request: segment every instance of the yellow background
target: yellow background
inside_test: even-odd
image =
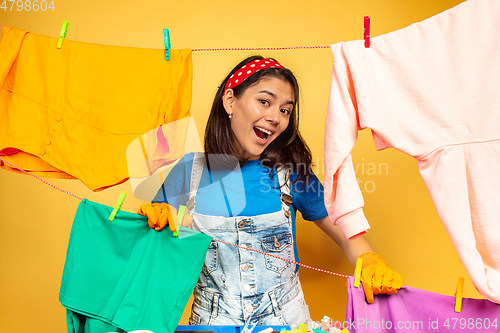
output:
[[[0,23],[42,35],[58,36],[63,19],[70,22],[67,38],[71,40],[112,45],[161,49],[163,45],[162,28],[170,28],[172,48],[280,47],[324,45],[363,38],[363,16],[370,15],[372,24],[372,36],[390,32],[430,17],[458,4],[461,0],[327,0],[183,1],[176,0],[130,1],[89,0],[85,1],[54,0],[55,11],[36,12],[0,10]],[[65,332],[65,310],[58,301],[59,288],[72,221],[79,201],[46,185],[32,177],[0,170],[0,332]],[[372,228],[366,236],[375,250],[387,260],[390,266],[402,274],[405,285],[453,296],[459,275],[465,278],[464,296],[480,298],[463,267],[438,217],[425,187],[418,173],[416,161],[394,149],[376,152],[370,131],[362,131],[352,156],[365,196],[365,212]],[[194,69],[192,113],[202,136],[212,99],[218,85],[232,67],[246,56],[258,53],[275,58],[295,72],[301,86],[301,131],[312,150],[319,179],[324,179],[323,152],[324,125],[332,65],[332,57],[329,48],[312,50],[195,52],[193,56]],[[325,314],[336,320],[344,320],[346,297],[345,279],[301,268],[301,280],[313,320],[320,320]],[[352,276],[353,269],[339,248],[313,224],[297,220],[297,240],[301,261],[308,265]],[[78,195],[112,207],[122,191],[129,193],[122,209],[135,213],[142,202],[132,197],[129,182],[95,194],[78,181],[46,179],[52,183]],[[189,304],[180,323],[187,324]]]

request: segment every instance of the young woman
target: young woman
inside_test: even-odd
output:
[[[296,266],[275,257],[298,261],[295,245],[295,222],[296,210],[300,211],[304,219],[314,222],[335,241],[339,244],[352,264],[362,254],[364,259],[362,280],[368,303],[373,301],[373,294],[397,292],[403,283],[400,275],[389,269],[381,257],[376,255],[362,236],[346,240],[339,228],[330,221],[323,200],[323,187],[311,169],[311,154],[299,131],[299,88],[294,75],[275,60],[254,56],[244,60],[231,71],[219,88],[214,99],[205,134],[205,154],[188,154],[170,173],[152,204],[141,207],[141,212],[149,217],[150,226],[160,231],[176,213],[170,214],[180,205],[186,205],[192,218],[192,227],[215,238],[208,250],[204,267],[194,293],[194,299],[190,325],[242,325],[248,320],[259,325],[289,325],[305,323],[309,320],[309,312],[303,295]],[[250,248],[266,254],[247,250]]]

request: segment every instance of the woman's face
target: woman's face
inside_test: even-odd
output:
[[[232,114],[231,127],[233,134],[233,148],[240,157],[252,160],[258,159],[266,147],[280,135],[287,127],[289,123],[289,119],[295,102],[295,98],[293,88],[289,82],[275,77],[263,77],[260,81],[249,87],[244,91],[243,95],[238,98],[234,97],[234,92],[229,88],[225,93],[223,99],[225,109],[228,114]]]

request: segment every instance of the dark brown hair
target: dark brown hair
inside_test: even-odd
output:
[[[301,181],[305,185],[309,179],[312,158],[310,150],[305,142],[302,138],[299,131],[299,89],[297,81],[293,74],[289,69],[281,68],[265,68],[252,75],[239,85],[233,89],[235,98],[242,96],[246,89],[251,86],[259,83],[262,78],[267,77],[275,77],[290,83],[294,92],[294,106],[289,119],[289,123],[287,127],[263,152],[260,157],[262,165],[270,169],[271,173],[275,173],[279,166],[291,167],[297,174],[297,178],[294,182]],[[225,156],[229,155],[237,157],[240,163],[244,164],[247,160],[243,159],[237,155],[232,145],[232,133],[230,121],[223,105],[224,88],[229,77],[243,66],[248,63],[257,59],[264,59],[260,56],[252,56],[245,59],[236,66],[227,76],[219,87],[215,96],[205,131],[204,147],[206,155],[211,154],[216,154],[221,156]]]

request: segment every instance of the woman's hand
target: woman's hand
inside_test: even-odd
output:
[[[149,226],[157,231],[161,230],[167,225],[169,225],[171,231],[175,231],[175,219],[177,219],[177,210],[172,206],[166,203],[152,203],[150,204],[145,204],[140,207],[138,214],[143,215],[148,217],[148,222]]]
[[[358,256],[363,259],[361,274],[361,279],[366,298],[368,303],[373,303],[374,298],[373,296],[381,293],[390,294],[395,294],[402,287],[402,278],[400,274],[387,267],[387,263],[379,255],[375,254],[372,248],[362,235],[355,236],[350,239],[346,239],[338,226],[334,226],[328,216],[322,220],[314,222],[341,247],[349,261],[354,267]]]
[[[138,214],[143,215],[148,217],[148,222],[149,226],[157,231],[162,230],[168,224],[173,233],[176,229],[175,225],[175,221],[177,221],[177,210],[172,206],[165,203],[152,203],[150,204],[145,204],[140,207]],[[182,226],[189,227],[192,221],[192,217],[187,213],[182,219]]]
[[[362,258],[361,280],[364,291],[368,303],[373,303],[374,299],[374,295],[383,294],[395,294],[402,287],[403,283],[401,275],[388,267],[384,259],[378,255],[372,252],[366,252],[358,257]]]

